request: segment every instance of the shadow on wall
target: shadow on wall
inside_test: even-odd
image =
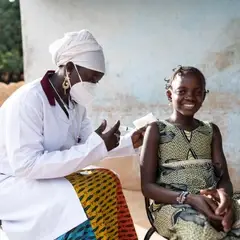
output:
[[[23,85],[24,85],[24,81],[22,81],[20,82],[7,84],[3,83],[0,82],[0,107],[8,97],[15,91],[20,87]]]

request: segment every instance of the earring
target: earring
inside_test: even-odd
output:
[[[67,94],[66,90],[67,92],[67,88],[68,90],[70,86],[70,80],[68,74],[67,77],[66,75],[62,84],[62,87],[64,91],[64,95],[66,95]]]

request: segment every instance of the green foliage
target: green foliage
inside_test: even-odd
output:
[[[19,0],[15,0],[14,2],[9,2],[9,0],[0,0],[0,72],[13,72],[18,73],[23,71],[22,45],[21,26]]]

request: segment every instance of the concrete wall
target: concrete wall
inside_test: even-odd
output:
[[[92,115],[94,124],[98,125],[102,118],[107,118],[111,124],[120,117],[123,125],[131,125],[133,120],[151,111],[161,119],[167,117],[171,111],[164,93],[164,77],[171,75],[171,70],[179,64],[184,65],[193,65],[198,67],[207,75],[207,83],[210,93],[199,115],[200,118],[213,121],[220,126],[223,136],[225,150],[229,165],[229,169],[235,186],[240,189],[240,146],[239,142],[240,114],[239,110],[240,102],[240,0],[234,0],[151,0],[147,1],[139,0],[70,0],[66,1],[60,0],[21,0],[24,50],[25,54],[25,72],[27,81],[31,81],[35,78],[41,76],[48,68],[53,68],[48,50],[48,45],[57,38],[62,36],[64,32],[87,28],[92,31],[104,48],[107,62],[107,73],[99,87],[98,99],[94,102]]]

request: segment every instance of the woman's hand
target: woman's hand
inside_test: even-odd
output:
[[[207,189],[205,190],[201,190],[200,193],[201,195],[208,196],[218,203],[218,205],[215,211],[215,214],[223,217],[222,223],[223,227],[223,230],[226,232],[230,231],[233,223],[233,214],[232,201],[228,194],[223,190],[225,189]]]
[[[110,151],[115,148],[119,145],[120,137],[120,133],[119,129],[120,125],[120,121],[117,121],[117,122],[110,130],[105,133],[104,132],[107,126],[107,123],[105,119],[100,126],[95,131],[103,140],[105,144],[108,151]]]
[[[223,217],[219,215],[216,215],[215,212],[218,206],[214,201],[206,196],[202,195],[193,195],[189,194],[186,200],[186,204],[187,204],[191,205],[194,209],[206,216],[210,222],[221,223],[221,222],[223,219]]]

